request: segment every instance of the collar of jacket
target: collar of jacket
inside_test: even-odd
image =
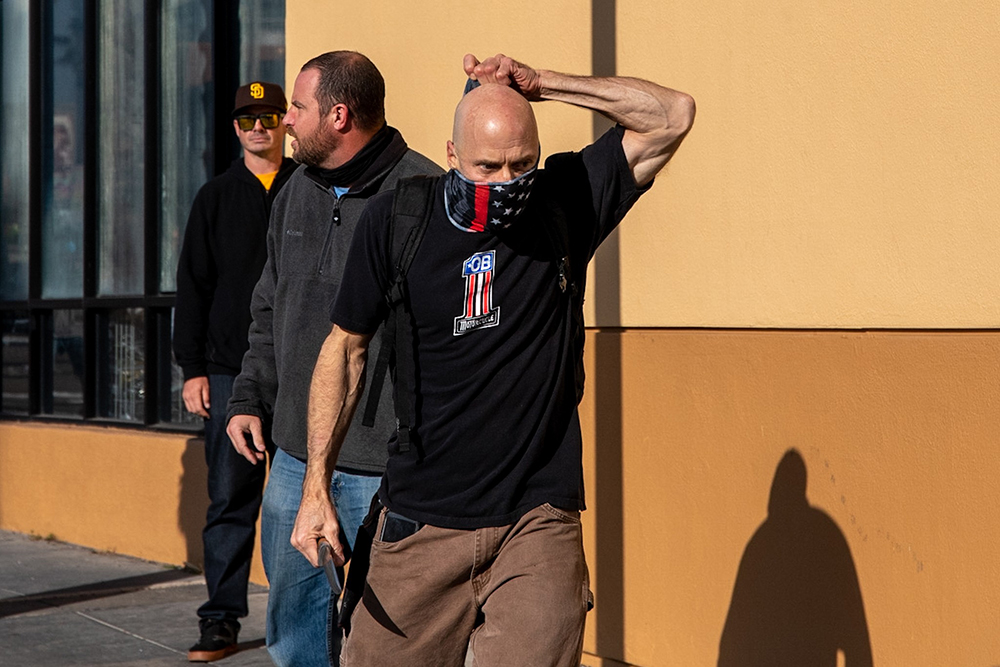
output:
[[[365,172],[359,182],[354,184],[346,194],[351,195],[365,195],[377,191],[383,180],[403,157],[409,148],[399,131],[391,127],[387,128],[393,133],[393,138],[389,144]],[[305,175],[318,186],[324,190],[333,191],[323,178],[319,176],[314,168],[307,166],[304,170]]]
[[[260,184],[259,179],[246,167],[243,156],[234,159],[227,171],[237,178],[248,183]],[[275,183],[284,181],[295,169],[298,165],[295,161],[288,157],[283,157],[281,165],[275,178]]]

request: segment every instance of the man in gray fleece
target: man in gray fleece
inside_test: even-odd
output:
[[[238,453],[261,466],[265,457],[264,430],[270,427],[276,448],[262,505],[262,557],[270,587],[267,615],[267,647],[275,664],[302,667],[332,664],[339,654],[339,631],[332,622],[335,601],[323,570],[315,568],[289,543],[298,510],[307,455],[306,427],[309,381],[320,347],[330,331],[329,306],[339,288],[343,267],[355,226],[369,196],[394,188],[400,177],[443,172],[435,163],[408,148],[398,131],[386,125],[384,114],[384,82],[377,68],[364,55],[340,50],[318,56],[305,64],[296,79],[284,123],[292,141],[293,158],[301,163],[273,204],[267,240],[267,262],[253,295],[249,343],[228,409],[228,433]],[[390,387],[385,385],[374,429],[357,424],[349,433],[340,454],[329,492],[348,541],[352,541],[378,487],[387,457],[386,443],[395,426]]]

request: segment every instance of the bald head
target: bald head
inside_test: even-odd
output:
[[[452,141],[448,142],[448,165],[457,169],[471,181],[507,181],[534,167],[538,160],[539,148],[537,126],[531,105],[524,97],[510,87],[496,84],[484,84],[474,89],[464,96],[456,108]]]

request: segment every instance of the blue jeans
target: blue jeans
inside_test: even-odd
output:
[[[205,420],[205,453],[208,470],[208,488],[210,503],[203,532],[204,568],[209,598],[197,611],[199,617],[234,621],[248,614],[247,595],[257,516],[260,508],[265,476],[265,464],[253,465],[235,451],[225,430],[227,405],[232,392],[234,377],[226,375],[210,375],[209,379],[210,397],[209,418]]]
[[[336,612],[336,602],[322,568],[315,568],[289,542],[300,502],[305,463],[279,449],[274,456],[264,496],[262,514],[262,558],[270,587],[268,603],[266,641],[270,657],[277,666],[310,667],[338,664],[341,632],[332,621]],[[359,527],[380,484],[380,476],[353,475],[335,471],[331,489],[341,528],[352,547]]]

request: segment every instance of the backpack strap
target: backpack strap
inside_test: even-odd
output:
[[[382,342],[373,373],[363,420],[364,426],[373,427],[385,377],[390,365],[390,357],[394,357],[396,389],[394,394],[399,452],[408,452],[415,413],[415,371],[412,347],[413,343],[411,316],[408,309],[408,294],[406,284],[406,274],[416,254],[427,227],[438,177],[415,176],[398,181],[394,195],[390,231],[391,254],[395,272],[393,281],[384,296],[389,307],[387,319],[383,328]]]
[[[553,201],[547,201],[544,227],[551,247],[556,254],[557,272],[557,285],[565,301],[566,312],[565,316],[571,343],[574,363],[575,388],[577,405],[582,399],[585,382],[585,369],[583,355],[585,339],[585,329],[583,307],[585,272],[578,276],[573,272],[580,268],[573,264],[568,219],[566,213],[560,205]]]

